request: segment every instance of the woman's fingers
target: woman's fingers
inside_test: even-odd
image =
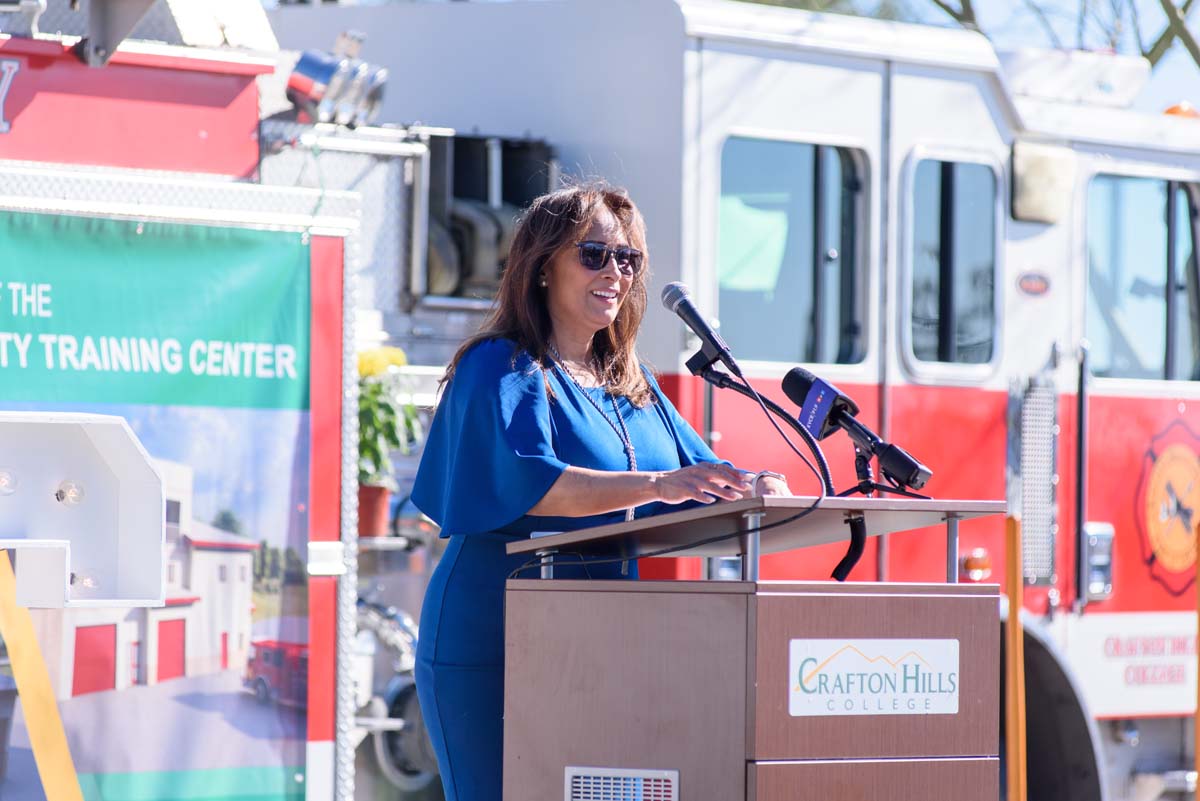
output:
[[[751,485],[747,481],[743,472],[727,465],[716,463],[703,463],[693,467],[702,469],[714,483],[718,482],[724,485],[745,490],[751,489]]]
[[[710,503],[717,499],[733,501],[743,498],[752,488],[745,480],[740,472],[726,465],[714,463],[703,463],[683,469],[695,476],[696,480],[689,487],[692,491],[691,498],[706,503]]]
[[[691,499],[700,501],[706,503],[710,503],[718,499],[725,500],[739,500],[745,496],[742,492],[728,488],[711,484],[704,484],[692,489],[691,494]]]
[[[721,476],[732,486],[739,486],[748,489],[752,487],[746,479],[746,474],[742,471],[728,465],[715,463],[708,463],[708,466]]]
[[[738,500],[749,496],[754,491],[742,472],[723,464],[713,463],[702,463],[678,469],[664,475],[660,480],[660,493],[662,501],[673,504],[692,500],[704,503],[711,503],[717,500]]]

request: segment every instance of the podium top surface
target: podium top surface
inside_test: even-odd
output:
[[[827,497],[816,510],[789,522],[783,522],[811,507],[816,498],[768,496],[714,504],[632,521],[533,537],[508,543],[508,554],[532,554],[549,550],[585,554],[601,551],[637,558],[670,548],[680,548],[670,556],[734,557],[743,551],[739,529],[745,525],[744,515],[763,512],[760,553],[765,554],[849,540],[848,516],[862,512],[869,537],[938,525],[950,519],[963,520],[1005,513],[1007,504],[1001,500],[924,500],[901,498]]]

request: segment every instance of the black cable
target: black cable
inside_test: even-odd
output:
[[[570,564],[580,564],[583,568],[586,576],[588,580],[594,580],[588,567],[590,560],[587,560],[582,552],[578,551],[556,551],[554,555],[571,555],[575,556],[579,559],[578,563],[573,562]],[[515,579],[519,573],[532,567],[538,567],[542,565],[544,557],[540,556],[536,556],[516,568],[508,574],[507,579]],[[620,561],[633,561],[639,557],[627,558]]]
[[[731,389],[746,397],[754,399],[767,415],[769,420],[794,453],[802,459],[811,471],[815,471],[823,489],[823,494],[829,496],[835,493],[827,462],[822,450],[812,434],[798,421],[772,400],[763,397],[742,377],[740,381],[729,374],[716,370],[710,366],[700,371],[699,376],[718,388]],[[778,416],[786,419],[793,429],[799,432],[817,462],[816,468],[779,427],[769,413],[773,411]]]
[[[800,424],[797,429],[802,432],[807,444],[824,470],[820,472],[795,445],[780,427],[775,419],[770,413],[760,393],[751,386],[748,380],[743,377],[741,381],[746,390],[750,392],[771,424],[792,450],[802,459],[821,485],[820,501],[827,495],[833,493],[832,483],[828,470],[827,462],[819,445],[809,432]]]
[[[850,527],[850,540],[847,552],[832,572],[831,577],[840,582],[845,581],[850,572],[860,559],[864,550],[867,536],[865,525],[865,520],[861,514],[852,517],[847,521]]]

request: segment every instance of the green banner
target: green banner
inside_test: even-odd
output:
[[[308,240],[300,233],[213,226],[5,212],[0,215],[0,401],[52,401],[296,409],[308,409],[310,288]]]

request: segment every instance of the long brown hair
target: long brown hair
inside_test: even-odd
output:
[[[626,191],[600,183],[563,188],[535,199],[518,224],[493,310],[479,331],[459,347],[442,381],[450,381],[462,356],[480,341],[508,337],[545,368],[550,364],[548,352],[552,326],[544,287],[539,286],[543,272],[558,253],[574,244],[589,228],[601,208],[606,208],[618,220],[631,246],[643,251],[643,266],[636,274],[614,322],[594,335],[592,352],[602,371],[605,387],[610,393],[627,397],[636,406],[643,407],[654,398],[635,352],[635,339],[647,306],[646,284],[649,265],[644,220]]]

